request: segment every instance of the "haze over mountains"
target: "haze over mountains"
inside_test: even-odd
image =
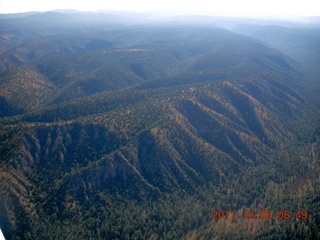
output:
[[[241,20],[236,27],[234,19],[187,17],[156,20],[152,17],[117,14],[66,12],[49,12],[0,16],[0,227],[7,239],[93,238],[98,239],[168,239],[259,238],[263,239],[278,238],[320,238],[319,173],[320,130],[319,123],[320,32],[318,22],[310,24],[284,23],[276,26],[264,21]],[[258,212],[269,209],[273,212],[272,220],[262,219],[243,219],[242,212],[250,209]],[[212,220],[213,209],[233,211],[242,218]],[[277,211],[286,209],[292,213],[289,220],[277,219]],[[304,210],[309,212],[308,218],[297,220],[296,212]]]

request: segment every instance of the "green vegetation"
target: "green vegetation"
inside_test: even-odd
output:
[[[319,85],[313,71],[305,70],[292,59],[252,39],[218,28],[207,26],[174,26],[96,27],[99,31],[87,33],[88,24],[80,30],[72,25],[71,32],[55,35],[49,26],[47,35],[35,27],[31,29],[42,36],[14,47],[0,55],[0,174],[0,226],[7,239],[276,239],[320,239],[320,175]],[[263,209],[272,211],[272,219],[243,219],[243,211],[253,210],[257,216]],[[232,212],[241,219],[212,219],[214,210]],[[280,210],[290,212],[290,219],[277,219]],[[20,29],[29,22],[19,24],[11,24]],[[307,211],[309,216],[302,215],[302,211]],[[31,18],[41,19],[41,14]],[[70,24],[66,18],[60,21]],[[2,48],[9,47],[3,43]]]

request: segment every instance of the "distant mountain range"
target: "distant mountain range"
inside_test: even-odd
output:
[[[277,238],[285,239],[304,238],[315,239],[320,236],[319,189],[320,151],[319,100],[319,45],[320,31],[316,24],[304,26],[293,23],[279,26],[261,25],[261,21],[238,20],[240,25],[230,29],[219,27],[223,21],[230,23],[233,19],[184,17],[167,20],[160,20],[123,14],[87,13],[62,11],[19,15],[0,16],[0,227],[7,239],[21,238],[26,239],[152,239]],[[213,220],[212,210],[233,211],[240,218]],[[292,217],[288,220],[279,220],[279,210],[290,210]],[[271,209],[273,220],[261,219],[259,211]],[[243,217],[243,211],[254,210],[259,217],[251,219]],[[309,217],[300,220],[298,211],[308,211]]]

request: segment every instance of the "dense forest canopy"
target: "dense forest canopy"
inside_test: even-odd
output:
[[[0,227],[7,239],[279,239],[320,239],[320,72],[320,29],[318,24],[309,25],[216,18],[188,21],[184,18],[150,23],[141,20],[132,22],[115,15],[103,15],[95,16],[77,12],[46,12],[6,17],[0,16]]]

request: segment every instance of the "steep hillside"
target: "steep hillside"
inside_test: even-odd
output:
[[[286,54],[305,67],[309,71],[319,77],[320,71],[319,73],[320,65],[319,67],[320,59],[320,47],[319,43],[320,39],[320,29],[318,28],[287,27],[273,26],[260,26],[240,25],[234,29],[235,32],[242,33],[266,43],[270,46]]]
[[[91,36],[75,34],[69,36],[67,35],[62,38],[58,36],[45,37],[31,40],[24,44],[14,48],[2,54],[0,59],[1,63],[0,69],[3,71],[37,60],[48,58],[56,57],[65,56],[69,55],[73,53],[82,52],[85,50],[92,50],[96,49],[103,48],[103,49],[112,47],[112,43],[105,40],[95,39]]]
[[[167,27],[161,26],[130,27],[90,34],[63,34],[28,42],[1,55],[1,63],[5,68],[0,77],[0,100],[4,103],[0,108],[0,227],[8,239],[50,239],[57,236],[62,239],[157,239],[270,238],[319,238],[319,147],[318,98],[305,95],[304,86],[309,77],[291,58],[252,39],[219,28],[180,25]],[[270,209],[273,213],[272,220],[243,217],[243,212],[251,209],[257,213]],[[241,217],[233,219],[213,219],[213,210],[229,211]],[[287,221],[279,219],[278,211],[283,209],[290,211],[293,217]],[[21,61],[14,65],[8,59],[17,55],[21,48]],[[308,211],[309,217],[297,217],[297,211]]]
[[[27,111],[37,109],[47,101],[51,99],[57,89],[45,76],[36,71],[32,69],[27,67],[22,67],[24,68],[19,68],[1,76],[0,79],[0,95],[4,97],[7,102],[10,103],[13,108]],[[5,117],[7,114],[5,109],[2,113]]]
[[[146,216],[139,224],[148,228],[160,222],[156,218],[152,224],[146,220],[155,215],[171,224],[178,219],[174,216],[166,217],[171,198],[180,198],[184,193],[188,210],[194,200],[193,194],[210,189],[202,189],[203,185],[212,184],[213,194],[206,193],[205,201],[225,196],[219,185],[225,190],[232,180],[250,170],[267,165],[271,168],[280,142],[295,141],[294,135],[282,121],[288,114],[280,115],[281,106],[289,112],[294,112],[303,106],[297,91],[291,88],[282,89],[266,80],[255,80],[222,81],[178,88],[127,107],[118,108],[109,112],[75,120],[62,121],[55,123],[27,123],[3,125],[1,132],[2,160],[2,191],[4,202],[9,203],[1,206],[6,220],[6,228],[18,235],[47,237],[56,232],[65,237],[72,234],[62,226],[78,231],[79,236],[86,238],[88,233],[76,230],[74,221],[80,221],[90,229],[100,229],[99,232],[91,232],[92,236],[113,237],[135,236],[154,236],[169,238],[175,228],[161,229],[136,233],[140,226],[125,219],[120,223],[114,222],[117,218],[113,210],[117,201],[121,216],[128,216],[120,202],[126,202],[129,210],[135,214],[140,212],[138,205],[145,206]],[[251,194],[232,202],[233,206],[237,209],[243,204],[249,206],[257,199]],[[194,225],[182,227],[183,231],[175,234],[177,238],[194,229]],[[206,213],[202,220],[204,226],[210,222],[211,215]],[[154,212],[163,201],[166,207],[159,214]],[[107,217],[115,229],[105,226]],[[123,224],[129,224],[127,230],[119,232]],[[256,98],[269,99],[263,104]],[[180,220],[190,216],[185,211]],[[114,203],[108,203],[108,198],[115,198]],[[192,220],[199,223],[200,215]],[[253,91],[253,89],[263,89],[263,92]],[[261,195],[267,190],[262,186]],[[102,210],[106,215],[96,214]],[[45,233],[39,230],[45,228]],[[91,218],[93,222],[86,221]],[[221,207],[227,206],[221,203]]]
[[[10,70],[4,71],[0,79],[0,84],[4,85],[0,95],[12,108],[7,110],[9,115],[17,109],[24,111],[34,110],[39,107],[66,102],[106,91],[114,91],[134,87],[138,89],[179,86],[191,83],[210,81],[222,79],[233,79],[257,76],[262,74],[265,78],[270,73],[283,75],[286,70],[286,79],[297,77],[298,65],[280,53],[272,50],[247,38],[232,33],[222,29],[205,27],[197,28],[184,26],[179,28],[173,26],[167,28],[151,29],[146,27],[136,31],[134,29],[104,32],[97,33],[93,36],[85,34],[81,34],[74,36],[65,35],[43,39],[19,47],[2,55],[2,63],[9,66]],[[25,86],[30,88],[22,91],[22,95],[16,93],[17,89],[14,84],[22,80]],[[24,65],[16,67],[6,62],[8,58],[22,58],[16,65]],[[42,97],[33,93],[40,90],[33,82],[43,82],[41,89]],[[37,98],[37,105],[32,101],[24,100]],[[19,49],[23,49],[18,57]],[[33,58],[26,57],[32,54]],[[268,68],[267,74],[264,69]],[[15,99],[11,98],[14,93]],[[7,115],[4,110],[3,116]],[[38,56],[35,52],[39,52]]]

